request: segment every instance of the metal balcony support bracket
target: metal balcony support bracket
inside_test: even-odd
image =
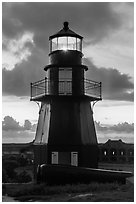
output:
[[[30,85],[30,93],[31,91],[30,96],[31,96],[30,101],[32,98],[32,82]]]
[[[99,96],[101,100],[102,98],[102,82],[99,82],[99,90],[100,88]]]

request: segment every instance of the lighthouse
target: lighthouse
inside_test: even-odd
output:
[[[43,80],[31,83],[31,100],[40,103],[39,117],[37,127],[34,143],[34,163],[35,175],[37,174],[37,170],[39,166],[46,164],[51,166],[56,165],[70,167],[75,167],[98,168],[98,150],[97,139],[93,117],[92,105],[97,101],[102,100],[101,91],[101,82],[97,82],[91,79],[86,79],[85,74],[89,68],[86,65],[82,64],[83,55],[82,48],[83,37],[71,30],[69,26],[68,22],[64,22],[63,27],[59,32],[49,37],[49,63],[44,69],[46,73]]]

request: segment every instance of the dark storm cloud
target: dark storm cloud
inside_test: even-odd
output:
[[[13,70],[9,70],[3,69],[2,72],[2,79],[3,94],[7,94],[11,95],[22,96],[30,95],[30,83],[36,81],[40,80],[45,74],[43,71],[44,66],[45,68],[45,64],[47,64],[48,60],[46,62],[46,54],[39,51],[39,53],[36,49],[36,51],[33,51],[33,55],[29,57],[28,61],[24,61],[20,64],[17,64]],[[45,56],[43,55],[45,54]]]
[[[106,133],[107,131],[107,133],[111,132],[118,133],[134,133],[134,123],[130,124],[126,122],[117,124],[118,125],[106,126],[103,125],[99,122],[97,122],[95,121],[96,130],[100,132],[102,132]]]
[[[39,54],[39,56],[36,52],[34,56],[33,54],[28,61],[25,61],[19,65],[16,65],[16,66],[13,70],[9,71],[10,70],[3,69],[2,73],[3,79],[3,87],[3,94],[6,94],[20,96],[30,95],[30,82],[38,81],[38,80],[42,79],[45,74],[43,71],[43,69],[45,65],[44,60],[45,60],[44,53]],[[126,74],[122,74],[116,69],[110,68],[108,69],[103,67],[101,68],[96,67],[92,62],[87,59],[84,59],[84,64],[88,65],[87,78],[102,82],[102,95],[103,99],[115,100],[126,101],[133,101],[134,95],[133,91],[134,85],[130,80],[132,79]]]
[[[112,8],[112,4],[107,2],[98,3],[96,2],[85,3],[81,2],[56,2],[58,3],[52,2],[40,3],[36,2],[18,3],[10,3],[6,2],[8,3],[3,3],[3,33],[6,37],[10,38],[14,38],[25,31],[29,31],[34,33],[34,41],[36,45],[44,49],[48,43],[48,37],[56,32],[62,28],[62,24],[65,20],[70,22],[70,27],[73,27],[75,31],[87,38],[92,42],[97,42],[104,38],[111,32],[112,32],[120,27],[122,22],[123,16],[121,16],[116,12]]]
[[[86,77],[97,81],[101,81],[102,83],[102,95],[103,99],[115,100],[126,101],[133,101],[134,99],[134,93],[133,88],[134,90],[134,85],[131,81],[131,77],[129,75],[120,73],[117,69],[113,68],[108,68],[101,67],[99,68],[94,65],[90,60],[86,59],[84,59],[84,63],[89,66],[88,67],[89,69]]]

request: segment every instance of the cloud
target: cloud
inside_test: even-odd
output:
[[[95,121],[96,130],[99,132],[103,132],[108,134],[112,132],[113,133],[120,133],[118,134],[123,133],[134,133],[134,123],[130,124],[126,122],[117,124],[117,125],[106,126],[105,124],[105,126],[103,125],[99,122],[97,122]]]
[[[32,133],[33,132],[36,132],[37,124],[33,124],[31,128]]]
[[[127,11],[125,13],[120,10],[114,8],[121,8],[120,3],[98,2],[64,2],[48,2],[44,3],[32,2],[27,2],[15,3],[3,2],[3,34],[8,38],[14,38],[20,33],[27,31],[34,33],[34,41],[36,46],[44,48],[48,45],[48,36],[55,33],[62,24],[62,22],[67,20],[71,23],[71,27],[74,27],[76,32],[84,36],[91,42],[94,43],[100,41],[108,35],[122,27],[122,22],[124,26],[125,26],[128,19],[132,18],[126,14],[128,12],[128,7],[131,9],[129,13],[133,13],[133,9],[131,4],[126,6],[124,2],[124,8],[127,7]],[[77,22],[80,22],[80,27],[79,25]]]
[[[31,130],[32,126],[31,122],[29,120],[25,120],[24,125],[24,129],[29,130]]]
[[[32,142],[34,140],[35,136],[35,135],[37,124],[31,124],[31,122],[30,121],[26,119],[24,122],[24,125],[21,126],[15,119],[10,116],[5,116],[3,121],[2,122],[2,142],[5,143],[23,143]]]
[[[29,120],[25,120],[24,125],[24,129],[26,130],[30,130],[32,132],[36,132],[37,124],[32,124]]]
[[[102,83],[102,98],[105,99],[112,100],[129,101],[133,101],[134,99],[134,93],[133,88],[134,90],[134,85],[132,81],[130,80],[132,79],[129,75],[120,73],[120,71],[114,68],[107,68],[101,67],[99,68],[92,63],[91,60],[87,59],[84,59],[84,64],[88,65],[89,70],[87,72],[87,78],[97,81],[101,81]]]
[[[16,120],[9,116],[5,116],[4,119],[4,121],[2,121],[2,129],[6,131],[10,130],[15,131],[22,131],[23,129],[23,127],[18,124],[20,123],[16,121]]]
[[[110,139],[113,140],[117,140],[121,139],[123,142],[130,143],[134,143],[134,123],[130,124],[126,122],[122,123],[118,123],[117,125],[104,125],[99,122],[96,122],[95,120],[95,125],[96,129],[97,137],[99,143],[104,143]]]
[[[2,79],[3,94],[7,95],[26,96],[30,95],[30,82],[37,81],[45,77],[45,73],[43,70],[44,66],[48,64],[48,37],[57,31],[62,28],[62,21],[69,20],[71,29],[73,27],[75,31],[85,37],[87,45],[90,43],[96,43],[103,40],[108,36],[123,28],[132,32],[133,25],[132,21],[133,9],[133,4],[100,2],[90,2],[86,3],[80,2],[77,3],[73,2],[47,2],[49,3],[23,2],[17,3],[3,2],[3,49],[10,52],[8,59],[13,54],[10,60],[16,67],[12,70],[3,69],[2,73],[3,81]],[[102,81],[102,87],[103,99],[129,101],[133,101],[133,84],[130,77],[126,74],[122,74],[116,69],[99,68],[90,62],[88,64],[90,68],[87,74],[91,80]],[[6,62],[5,65],[7,68]]]
[[[4,35],[3,38],[3,68],[6,63],[6,67],[10,69],[13,69],[15,64],[21,63],[24,59],[26,62],[27,58],[31,55],[32,46],[34,46],[33,39],[33,34],[28,32],[24,33],[23,33],[15,39],[7,39]],[[8,67],[8,64],[10,64],[10,67]]]
[[[111,37],[119,31],[123,29],[123,36],[129,36],[125,33],[133,33],[133,3],[129,4],[125,3],[93,2],[56,2],[58,3],[52,2],[22,2],[18,3],[12,2],[3,2],[3,14],[2,18],[3,34],[3,60],[3,64],[9,69],[13,68],[15,64],[27,59],[29,55],[33,54],[31,49],[32,45],[35,45],[35,49],[41,49],[48,53],[48,40],[49,36],[55,33],[61,29],[64,21],[70,21],[70,28],[76,30],[74,31],[84,36],[84,45],[88,45],[91,43],[96,44],[104,39],[107,39],[109,35]],[[15,52],[13,48],[13,44],[20,44],[24,38],[25,42],[23,44],[23,50],[22,48]],[[125,44],[129,42],[134,37],[130,37],[126,39]],[[76,22],[80,22],[80,25]],[[120,38],[118,42],[121,42]]]
[[[23,131],[24,132],[30,130],[28,131],[35,132],[36,130],[37,125],[35,124],[34,123],[33,126],[29,120],[25,120],[24,123],[24,125],[22,126],[13,118],[10,116],[5,116],[3,121],[2,122],[2,130],[5,131],[15,132],[19,132]]]
[[[30,83],[36,81],[37,81],[45,77],[45,73],[43,69],[45,65],[44,61],[45,61],[44,53],[40,51],[37,54],[37,50],[31,57],[30,55],[29,61],[24,61],[24,62],[20,64],[15,66],[14,70],[9,70],[3,69],[2,72],[3,81],[2,79],[3,94],[6,94],[20,96],[26,96],[30,95]],[[111,68],[105,68],[103,67],[99,68],[93,64],[90,60],[86,59],[84,59],[84,64],[88,66],[87,77],[89,79],[102,82],[102,98],[105,99],[109,100],[128,101],[133,101],[134,96],[134,92],[133,91],[134,85],[131,81],[131,77],[129,75],[120,73],[117,69]]]
[[[35,137],[35,135],[37,124],[31,124],[31,122],[30,121],[26,119],[23,126],[19,125],[19,122],[18,122],[13,118],[9,116],[7,116],[4,119],[3,123],[2,121],[2,130],[3,128],[2,135],[2,141],[5,143],[20,143],[24,142],[24,143],[33,141]],[[97,137],[99,142],[105,142],[109,139],[113,139],[113,140],[117,139],[121,139],[124,141],[129,142],[133,142],[134,136],[134,123],[130,124],[126,122],[117,124],[118,125],[103,125],[99,122],[96,122],[95,120],[95,124],[97,135]]]
[[[31,142],[33,141],[35,137],[35,133],[34,132],[26,131],[14,131],[8,130],[10,131],[4,131],[3,129],[2,134],[2,142],[5,143],[24,143]]]
[[[34,48],[33,53],[34,54],[30,56],[28,60],[29,61],[24,61],[20,64],[17,64],[13,70],[9,70],[5,69],[2,70],[2,82],[3,94],[7,95],[7,94],[11,95],[20,96],[26,96],[30,95],[30,83],[36,81],[40,80],[40,79],[45,77],[45,73],[43,70],[45,66],[46,62],[47,63],[46,59],[45,55],[46,56],[45,52],[44,52],[40,50],[35,50]]]

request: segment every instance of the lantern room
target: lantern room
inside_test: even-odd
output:
[[[83,37],[70,30],[68,26],[68,22],[64,22],[63,27],[60,31],[55,34],[50,36],[49,38],[50,48],[49,58],[50,64],[59,65],[66,67],[68,66],[79,65],[82,63],[82,55],[83,57],[82,50],[82,41]]]
[[[50,53],[57,50],[61,50],[65,51],[70,50],[76,50],[82,52],[82,39],[83,37],[70,30],[68,26],[68,22],[64,22],[64,26],[62,30],[60,30],[57,34],[50,36],[49,41],[50,39]]]

